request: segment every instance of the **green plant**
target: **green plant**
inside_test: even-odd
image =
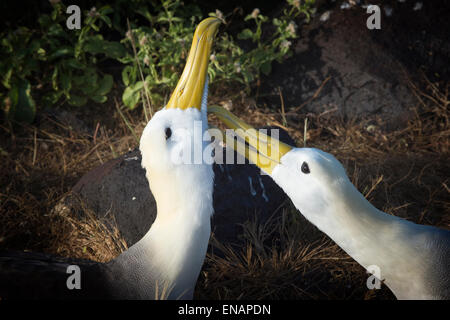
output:
[[[39,68],[38,62],[42,54],[42,50],[39,50],[39,40],[32,40],[32,33],[28,28],[21,27],[5,36],[2,35],[1,46],[1,63],[0,67],[2,90],[0,92],[0,98],[2,102],[2,108],[7,115],[11,115],[18,120],[31,122],[34,118],[36,110],[35,102],[31,94],[30,82],[27,80],[33,72],[37,72]]]
[[[0,52],[0,72],[1,76],[0,95],[1,108],[10,119],[32,122],[38,109],[67,103],[74,106],[84,106],[89,100],[99,103],[105,102],[113,84],[113,77],[101,68],[102,62],[109,59],[123,64],[122,81],[125,86],[121,99],[128,108],[134,109],[143,99],[152,111],[152,105],[163,105],[179,78],[189,51],[195,27],[203,17],[200,8],[194,4],[187,5],[178,0],[149,1],[137,0],[116,0],[112,6],[105,5],[98,10],[94,7],[82,13],[82,29],[70,31],[66,26],[66,7],[59,1],[52,1],[52,11],[48,14],[40,14],[37,28],[31,29],[22,26],[14,30],[7,30],[1,33]],[[280,61],[291,54],[291,40],[297,37],[295,18],[303,13],[308,20],[313,9],[313,0],[304,1],[289,0],[281,15],[270,19],[256,9],[241,22],[247,26],[237,35],[237,42],[230,33],[222,31],[216,43],[208,71],[211,86],[224,84],[243,87],[248,92],[262,74],[270,74],[273,61]],[[105,35],[111,31],[126,35],[120,42],[106,39]],[[214,14],[225,21],[232,14],[224,15],[218,9]],[[143,108],[147,117],[147,108]]]
[[[256,8],[244,18],[244,21],[251,22],[251,26],[242,30],[236,37],[240,40],[245,40],[250,41],[257,46],[247,50],[243,50],[234,40],[230,35],[224,34],[216,46],[217,53],[212,61],[210,71],[210,77],[219,81],[228,81],[242,83],[248,91],[253,83],[260,78],[261,73],[269,75],[272,69],[272,62],[276,61],[280,62],[291,55],[291,50],[292,40],[298,37],[297,32],[297,25],[293,20],[303,13],[308,21],[314,9],[313,6],[316,0],[308,0],[302,3],[298,0],[288,0],[288,6],[283,11],[282,15],[272,19],[272,28],[269,24],[270,19],[262,14],[259,9]],[[263,31],[268,29],[274,29],[269,33]],[[209,14],[213,16],[221,13],[218,12]]]
[[[188,8],[182,5],[181,0],[166,0],[154,5],[153,10],[156,14],[152,15],[143,3],[139,10],[140,14],[146,18],[150,26],[130,28],[122,42],[133,49],[133,53],[129,53],[119,61],[126,64],[122,73],[122,80],[126,87],[122,97],[124,104],[133,109],[139,104],[144,92],[148,93],[151,104],[162,105],[177,82],[187,56],[196,24],[201,20],[202,16],[198,6],[192,5]],[[253,21],[253,25],[245,29],[238,34],[237,38],[241,40],[249,40],[257,46],[245,51],[229,33],[221,32],[215,46],[215,50],[211,57],[211,61],[208,71],[211,86],[223,83],[243,85],[248,92],[254,83],[260,76],[261,72],[267,75],[271,72],[273,61],[281,61],[290,54],[291,39],[297,38],[296,25],[293,19],[304,12],[308,19],[314,0],[310,0],[298,7],[293,3],[283,11],[283,15],[272,20],[275,31],[268,35],[263,35],[263,29],[267,27],[270,18],[263,15],[256,9],[244,18],[244,21]],[[222,19],[227,18],[218,10],[208,15]]]
[[[39,30],[33,30],[23,27],[2,34],[0,72],[2,76],[0,96],[2,102],[2,108],[9,118],[19,121],[33,122],[36,111],[35,99],[39,97],[42,106],[52,106],[60,102],[66,102],[75,106],[81,106],[87,103],[88,98],[101,104],[107,100],[106,96],[113,86],[113,79],[111,75],[102,73],[96,65],[104,59],[118,59],[125,54],[125,49],[120,43],[105,40],[100,32],[103,27],[111,28],[111,21],[108,16],[113,10],[108,6],[104,6],[97,11],[95,7],[83,13],[83,27],[79,30],[69,30],[66,26],[66,8],[61,2],[53,4],[53,11],[49,14],[43,14],[38,18]]]
[[[306,16],[306,22],[310,22],[311,14],[316,12],[315,4],[315,0],[303,0],[305,1],[297,0],[287,0],[290,6],[290,9],[286,9],[283,11],[285,16],[292,18],[295,18],[302,14]]]
[[[136,27],[127,31],[125,39],[120,42],[134,49],[119,61],[126,64],[122,72],[122,80],[126,87],[122,97],[124,104],[132,109],[137,106],[141,99],[143,91],[148,90],[151,103],[161,105],[177,82],[189,50],[196,24],[201,19],[201,12],[197,6],[191,6],[189,10],[183,10],[179,0],[167,0],[154,4],[153,11],[158,13],[153,16],[145,5],[140,10],[140,14],[148,20],[149,26]],[[184,12],[190,12],[187,16]]]
[[[296,32],[297,26],[289,16],[285,15],[273,19],[272,23],[276,30],[271,34],[263,37],[263,28],[270,18],[261,14],[259,9],[254,9],[253,12],[245,17],[243,21],[254,21],[254,28],[246,28],[237,35],[238,40],[251,40],[257,46],[247,51],[240,48],[230,35],[224,34],[217,44],[217,53],[212,62],[212,66],[218,71],[211,71],[213,80],[217,77],[217,80],[235,81],[246,85],[247,90],[255,80],[260,78],[261,73],[267,75],[271,73],[273,60],[281,62],[283,58],[291,55],[290,48],[292,42],[288,40],[298,37]]]

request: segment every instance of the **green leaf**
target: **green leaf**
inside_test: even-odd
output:
[[[262,64],[260,68],[262,72],[266,75],[269,75],[271,72],[271,63],[270,61],[266,61],[266,62]]]
[[[88,52],[92,54],[104,54],[109,57],[115,59],[121,58],[126,55],[126,51],[124,47],[121,43],[117,42],[112,42],[104,40],[98,37],[92,37],[88,39],[87,38],[84,49]]]
[[[104,53],[103,45],[104,41],[100,35],[97,36],[95,36],[87,38],[84,44],[84,50],[92,54]]]
[[[66,46],[64,47],[62,47],[54,52],[49,56],[49,60],[51,61],[57,58],[65,56],[73,56],[74,54],[74,50],[72,47]]]
[[[58,68],[59,67],[55,66],[52,74],[52,86],[55,91],[58,91]]]
[[[96,95],[102,96],[108,94],[111,89],[113,85],[113,78],[111,75],[107,74],[101,79],[99,83],[98,88],[96,91]]]
[[[264,60],[269,56],[271,56],[268,54],[272,52],[270,50],[260,49],[256,49],[252,51],[254,56],[254,60],[258,62]]]
[[[6,110],[7,112],[8,117],[12,118],[14,117],[15,109],[17,105],[19,98],[19,90],[18,86],[13,86],[9,92],[8,91],[8,96],[10,100],[10,103],[9,110]]]
[[[143,9],[137,10],[136,9],[136,13],[140,14],[146,18],[150,23],[153,23],[153,18],[151,14],[150,13],[147,8],[143,7],[141,8]]]
[[[71,78],[69,73],[63,72],[60,76],[60,81],[61,89],[65,92],[69,92],[71,88]]]
[[[45,30],[52,22],[50,16],[45,14],[46,15],[41,15],[38,19],[38,21],[41,27],[43,27]]]
[[[105,15],[101,15],[99,18],[105,22],[108,26],[109,27],[111,28],[112,27],[112,23],[109,17]]]
[[[69,100],[68,99],[68,103],[74,106],[82,106],[86,104],[87,102],[87,98],[85,97],[72,94]]]
[[[31,86],[29,82],[23,79],[20,83],[18,90],[18,99],[14,114],[14,119],[21,122],[25,122],[30,123],[34,121],[36,110],[35,104],[34,100],[31,95]]]
[[[136,90],[132,87],[127,87],[124,91],[122,98],[123,101],[125,105],[131,109],[134,109],[139,102],[140,98],[140,90]]]
[[[107,97],[102,95],[96,95],[89,97],[94,101],[98,103],[103,103],[107,101]]]
[[[244,69],[241,72],[244,78],[244,81],[247,83],[251,83],[254,79],[254,78],[253,74],[249,72]]]
[[[99,9],[99,13],[102,15],[107,15],[114,12],[114,11],[110,5],[106,5],[104,6]]]
[[[95,26],[95,23],[91,23],[90,25],[92,29],[93,29],[98,32],[99,32],[99,28],[96,24]]]
[[[122,71],[122,80],[125,85],[125,86],[129,86],[130,82],[130,74],[132,71],[132,67],[130,66],[126,66]]]
[[[71,68],[80,70],[84,69],[85,66],[77,60],[73,58],[74,59],[68,59],[63,62],[66,65]]]
[[[244,21],[247,21],[251,19],[254,19],[252,15],[250,14],[248,14],[244,19]]]
[[[37,52],[40,47],[40,41],[36,39],[34,39],[28,46],[28,51],[32,53]]]
[[[40,47],[37,51],[38,59],[44,61],[46,60],[46,53],[45,49],[41,48]]]
[[[116,59],[120,58],[126,55],[126,51],[123,45],[118,42],[105,42],[104,47],[106,57],[107,56],[111,58]]]
[[[135,83],[132,87],[134,91],[136,91],[142,89],[144,84],[143,81],[139,81]]]
[[[56,19],[58,15],[58,11],[56,6],[52,12],[51,11],[51,16],[52,20],[56,20]]]
[[[92,95],[98,88],[98,75],[95,70],[89,69],[87,69],[83,77],[83,82],[79,86],[82,92],[87,95]]]
[[[208,73],[209,81],[212,83],[214,80],[216,75],[216,71],[214,69],[210,68],[208,68]]]
[[[58,92],[53,91],[43,97],[42,100],[42,104],[46,106],[52,106],[58,102],[63,93],[62,91],[56,91]]]
[[[63,28],[60,24],[56,23],[52,23],[54,24],[51,24],[48,30],[47,35],[49,37],[58,37],[63,38],[66,36],[65,32]]]
[[[248,39],[253,37],[253,33],[250,29],[246,28],[248,29],[245,29],[240,33],[237,35],[238,39]]]
[[[8,89],[12,88],[11,87],[10,81],[13,69],[13,67],[14,66],[10,65],[8,66],[8,70],[4,75],[2,79],[2,84]]]

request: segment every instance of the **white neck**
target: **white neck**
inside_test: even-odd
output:
[[[123,254],[122,260],[128,265],[131,261],[134,265],[132,270],[136,273],[136,278],[143,283],[138,284],[146,298],[155,298],[155,286],[154,279],[158,279],[159,294],[165,289],[171,293],[163,298],[176,299],[191,299],[205,256],[211,231],[210,220],[213,211],[212,202],[213,178],[212,165],[201,165],[192,165],[191,170],[185,171],[184,179],[178,179],[174,176],[165,176],[151,175],[147,170],[147,177],[150,182],[151,189],[157,203],[157,216],[148,233],[138,242]]]
[[[337,182],[340,186],[322,198],[325,202],[322,213],[303,203],[296,203],[295,198],[290,197],[303,215],[331,238],[354,259],[365,268],[372,271],[374,266],[379,267],[380,277],[399,299],[405,299],[412,298],[416,299],[431,298],[431,294],[427,290],[426,279],[429,245],[421,236],[417,237],[417,233],[424,234],[430,231],[428,227],[414,224],[405,220],[389,215],[373,207],[347,179]]]
[[[171,212],[173,218],[169,219],[162,219],[157,217],[148,233],[135,246],[144,259],[148,259],[145,263],[148,267],[148,272],[160,279],[164,279],[166,284],[159,284],[163,287],[167,284],[171,290],[169,297],[173,299],[186,298],[192,298],[194,288],[202,266],[206,252],[211,230],[210,223],[210,212],[201,211],[202,218],[196,220],[195,215],[199,215],[198,208],[191,207],[177,213]]]

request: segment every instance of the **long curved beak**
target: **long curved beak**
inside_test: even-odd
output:
[[[280,159],[287,153],[294,148],[273,137],[269,136],[261,131],[258,131],[243,121],[227,110],[222,107],[216,106],[208,106],[208,112],[214,114],[229,128],[235,130],[231,133],[228,129],[224,135],[226,145],[231,147],[244,156],[265,172],[271,174],[274,168],[280,163]],[[236,136],[241,139],[235,139]]]
[[[205,19],[197,26],[185,67],[178,83],[165,109],[174,108],[186,109],[189,108],[196,108],[201,110],[201,105],[203,93],[207,76],[207,72],[213,41],[217,33],[221,20],[211,17]]]

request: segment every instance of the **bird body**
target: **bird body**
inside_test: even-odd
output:
[[[450,231],[430,226],[419,225],[383,212],[374,207],[356,188],[349,179],[342,164],[330,154],[314,148],[294,148],[256,131],[250,132],[251,127],[225,109],[218,107],[212,107],[208,110],[215,114],[229,127],[236,130],[237,135],[246,140],[248,146],[241,142],[237,142],[237,151],[240,152],[273,178],[289,197],[297,209],[311,222],[332,239],[357,262],[369,271],[376,269],[380,272],[376,275],[391,289],[398,299],[450,299]]]
[[[146,171],[146,176],[157,205],[157,216],[151,228],[143,238],[113,260],[107,263],[97,263],[92,261],[60,258],[44,254],[21,252],[0,253],[0,299],[16,298],[147,299],[191,299],[204,259],[211,230],[210,219],[213,213],[212,195],[214,175],[212,167],[212,156],[205,152],[209,138],[206,111],[208,82],[207,77],[207,69],[212,43],[220,23],[217,18],[207,18],[198,25],[184,71],[168,104],[154,115],[145,128],[142,134],[139,147],[142,154],[142,166]],[[74,288],[68,285],[72,265],[79,269],[80,287]],[[200,153],[200,162],[195,158]]]

